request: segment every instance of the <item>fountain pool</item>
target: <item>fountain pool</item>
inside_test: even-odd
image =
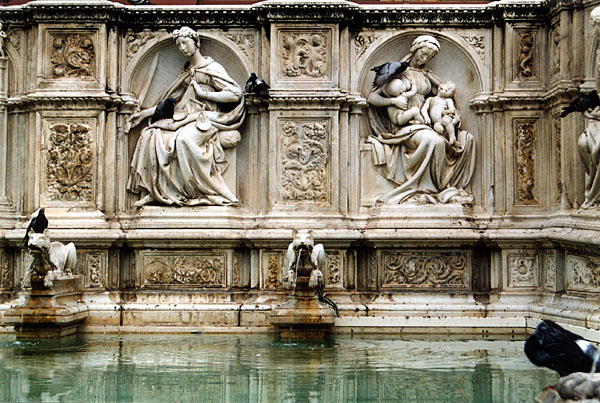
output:
[[[529,402],[546,386],[557,382],[558,375],[549,370],[533,366],[522,352],[523,340],[462,339],[451,336],[426,336],[338,335],[326,341],[278,341],[271,335],[224,335],[202,334],[172,335],[108,335],[84,334],[60,339],[18,340],[9,335],[0,335],[0,401],[112,401],[153,402],[157,401],[220,402],[361,402],[378,401],[411,402]]]

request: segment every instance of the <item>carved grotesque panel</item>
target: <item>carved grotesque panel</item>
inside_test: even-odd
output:
[[[50,60],[52,68],[52,78],[85,78],[94,76],[94,68],[95,52],[93,40],[90,36],[80,34],[64,35],[54,37],[52,42]]]
[[[330,123],[324,119],[319,121],[303,121],[297,122],[287,121],[281,122],[280,159],[282,195],[283,201],[308,202],[328,202],[330,198],[329,146],[330,142]]]
[[[428,251],[416,250],[399,252],[390,250],[382,252],[381,256],[382,282],[382,288],[408,288],[413,289],[420,288],[429,289],[433,288],[454,289],[470,289],[470,276],[472,269],[472,253],[464,251],[450,251],[444,250]]]
[[[84,275],[85,289],[93,289],[104,288],[105,286],[107,276],[108,256],[108,252],[105,250],[83,250],[78,258],[80,266],[78,271]]]
[[[537,79],[536,63],[534,59],[535,57],[536,33],[532,32],[518,32],[516,36],[517,46],[517,78],[522,81],[535,80]]]
[[[47,144],[44,159],[46,191],[46,199],[50,201],[63,202],[92,202],[94,197],[94,175],[95,155],[93,142],[95,127],[94,122],[72,121],[70,122],[48,122],[47,127],[46,140]]]
[[[8,253],[4,250],[0,250],[0,289],[11,289],[13,282],[13,277],[12,268],[10,264],[9,257]]]
[[[343,285],[343,272],[344,258],[343,251],[327,251],[327,261],[324,274],[325,280],[325,287],[329,288],[342,287]]]
[[[515,127],[516,164],[517,172],[517,200],[521,202],[530,203],[535,203],[537,202],[533,192],[535,184],[535,145],[536,129],[535,120],[515,120]]]
[[[543,255],[543,265],[545,269],[545,277],[544,288],[554,291],[556,290],[557,273],[556,272],[557,268],[556,261],[556,251],[545,251]]]
[[[143,46],[151,40],[159,36],[163,31],[153,31],[149,29],[144,29],[143,31],[139,32],[128,31],[126,35],[126,55],[128,62],[132,59]]]
[[[262,259],[262,263],[264,280],[264,288],[269,289],[278,289],[282,288],[282,285],[280,277],[281,268],[283,263],[283,251],[278,252],[267,252],[263,253]]]
[[[511,288],[528,288],[537,287],[539,284],[539,274],[538,259],[536,253],[520,253],[516,254],[508,254],[507,258],[508,270],[508,286]]]
[[[140,252],[142,287],[162,287],[166,286],[177,287],[211,287],[222,288],[226,286],[226,274],[227,260],[226,253],[222,252],[207,253],[186,251],[152,252]]]
[[[566,269],[567,267],[567,291],[593,292],[600,292],[600,258],[569,254],[567,257]]]

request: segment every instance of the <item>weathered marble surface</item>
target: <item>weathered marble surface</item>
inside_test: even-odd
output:
[[[590,14],[596,2],[584,0],[579,6],[543,0],[494,2],[490,4],[416,7],[399,4],[362,5],[336,0],[321,2],[268,1],[251,5],[204,7],[131,7],[105,1],[42,1],[1,9],[4,56],[0,54],[0,273],[1,315],[7,308],[27,264],[20,244],[30,213],[46,206],[52,239],[76,243],[89,329],[165,329],[221,326],[256,329],[267,325],[270,309],[284,299],[280,267],[294,228],[308,228],[329,253],[323,274],[329,296],[340,305],[339,331],[357,327],[388,327],[391,331],[424,330],[442,326],[464,331],[509,331],[534,326],[538,319],[547,317],[567,324],[600,329],[600,315],[594,314],[600,289],[598,239],[600,211],[586,205],[585,163],[579,154],[578,137],[589,126],[581,113],[559,119],[560,110],[575,96],[597,86],[597,43]],[[156,202],[135,208],[140,196],[128,190],[130,168],[140,136],[149,133],[148,126],[125,130],[133,115],[156,105],[187,62],[173,40],[173,31],[187,25],[198,32],[201,54],[220,65],[239,88],[254,71],[273,88],[268,101],[248,95],[236,100],[246,110],[236,147],[223,147],[220,161],[229,163],[220,178],[237,202],[224,205],[173,206]],[[374,66],[408,56],[415,40],[424,35],[435,38],[440,50],[423,65],[444,80],[455,82],[454,103],[460,117],[460,127],[470,139],[464,161],[447,145],[434,161],[450,166],[462,160],[465,167],[452,167],[466,196],[437,203],[447,177],[421,200],[379,205],[377,199],[403,186],[377,174],[369,115]],[[160,129],[161,136],[172,137],[173,130]],[[219,105],[219,111],[227,113],[236,108]],[[428,170],[434,163],[416,164]],[[443,136],[430,127],[429,135]]]

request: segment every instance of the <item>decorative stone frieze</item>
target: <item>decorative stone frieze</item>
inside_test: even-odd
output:
[[[84,287],[87,289],[103,289],[106,285],[108,261],[108,252],[105,250],[83,250],[78,257],[78,262],[80,262],[79,273],[83,274],[84,278]]]
[[[281,175],[282,201],[311,202],[328,202],[330,198],[329,148],[330,140],[330,123],[325,120],[318,121],[281,121],[281,146],[280,150],[281,160]]]
[[[379,38],[374,32],[362,32],[364,33],[359,33],[355,36],[353,41],[354,45],[354,51],[355,59],[359,59],[366,51],[372,44],[374,42]]]
[[[600,258],[573,254],[569,253],[566,259],[566,287],[567,291],[582,292],[594,292],[596,293],[600,291]]]
[[[532,32],[519,32],[517,36],[516,35],[518,53],[517,62],[518,67],[517,72],[517,78],[523,81],[532,80],[537,78],[537,74],[534,63],[534,46],[536,46],[536,35]]]
[[[312,29],[309,33],[302,30],[281,30],[279,34],[279,47],[281,51],[280,70],[280,77],[284,80],[293,80],[330,79],[332,67],[331,64],[331,30],[316,30]]]
[[[168,251],[153,251],[149,250],[139,252],[138,260],[141,268],[141,286],[145,288],[167,287],[174,287],[193,288],[197,287],[224,288],[226,284],[226,274],[227,256],[225,252]]]
[[[441,250],[431,251],[413,250],[400,252],[391,250],[385,250],[380,254],[382,282],[380,286],[384,289],[395,288],[415,289],[420,288],[428,289],[433,288],[469,290],[471,285],[470,281],[472,269],[472,253],[468,251],[459,251]]]
[[[480,35],[472,34],[470,35],[462,35],[463,39],[472,46],[479,57],[485,63],[485,35]]]
[[[508,253],[507,256],[508,278],[508,288],[535,288],[539,286],[539,267],[537,254],[533,252],[518,252],[516,253]]]
[[[13,281],[13,275],[12,268],[10,264],[9,256],[6,250],[0,248],[0,289],[8,290],[12,289]]]
[[[528,203],[533,203],[537,202],[533,192],[535,184],[535,143],[536,131],[535,120],[515,120],[515,133],[516,137],[515,142],[516,151],[517,183],[517,201]]]
[[[264,279],[264,289],[281,289],[282,285],[280,275],[282,265],[283,261],[284,251],[278,252],[262,252],[262,263]]]
[[[249,34],[239,34],[227,33],[223,36],[230,40],[236,44],[236,45],[248,59],[249,61],[253,62],[255,53],[255,35]]]
[[[44,161],[46,190],[45,188],[46,199],[51,202],[77,202],[88,203],[94,200],[94,170],[95,160],[94,131],[95,125],[89,121],[74,121],[66,122],[48,121],[46,137],[47,144]]]
[[[86,78],[94,76],[94,67],[95,51],[93,41],[89,36],[77,34],[65,36],[55,36],[52,42],[52,48],[50,58],[52,66],[52,78]]]

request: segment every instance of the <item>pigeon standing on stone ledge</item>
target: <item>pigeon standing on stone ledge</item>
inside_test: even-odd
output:
[[[252,93],[261,98],[269,98],[269,91],[270,87],[260,78],[254,73],[251,74],[245,85],[245,93]]]
[[[41,208],[38,213],[37,216],[32,218],[28,226],[23,240],[26,248],[29,240],[29,232],[33,230],[33,232],[38,233],[43,233],[48,226],[48,221],[45,215],[45,209]]]
[[[586,110],[595,108],[596,106],[600,106],[600,99],[595,89],[588,94],[580,96],[576,98],[566,107],[564,107],[562,112],[560,115],[562,119],[572,112],[585,112]]]

